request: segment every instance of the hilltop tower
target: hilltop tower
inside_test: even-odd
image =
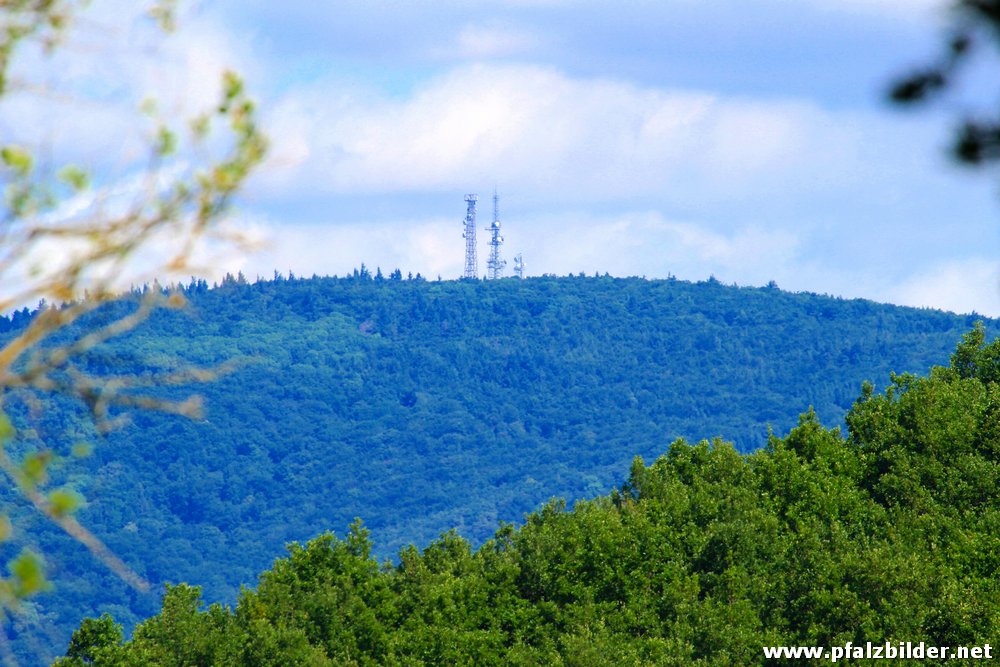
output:
[[[469,279],[478,279],[476,244],[476,225],[475,227],[477,194],[468,194],[464,197],[467,204],[467,213],[465,219],[465,230],[463,234],[466,244],[464,278]]]
[[[494,215],[492,225],[486,229],[491,232],[491,237],[489,242],[490,248],[490,254],[487,266],[487,279],[494,279],[501,278],[506,261],[501,259],[500,253],[504,240],[500,233],[501,225],[498,212],[498,195],[495,190],[493,199],[494,207]]]
[[[521,253],[518,253],[514,259],[514,270],[515,274],[519,279],[523,279],[525,266]]]

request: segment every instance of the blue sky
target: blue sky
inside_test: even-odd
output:
[[[523,252],[528,274],[604,273],[699,280],[712,275],[726,283],[762,285],[774,279],[782,288],[1000,316],[1000,212],[995,181],[952,165],[944,153],[957,104],[913,113],[892,108],[883,101],[891,77],[935,55],[947,12],[933,0],[630,0],[388,1],[210,0],[182,5],[181,30],[148,53],[144,28],[110,29],[135,3],[95,0],[77,43],[73,86],[101,103],[72,117],[89,138],[71,149],[96,161],[137,151],[112,119],[152,87],[179,116],[211,96],[218,71],[226,65],[242,71],[258,100],[273,147],[269,160],[248,185],[232,221],[269,242],[255,255],[221,257],[214,268],[248,273],[344,274],[360,264],[451,279],[462,274],[464,194],[481,194],[480,228],[489,223],[489,195],[498,187],[508,260]],[[57,115],[39,136],[65,133],[66,115]],[[485,233],[481,232],[481,265],[486,255]],[[7,110],[0,126],[19,117]]]

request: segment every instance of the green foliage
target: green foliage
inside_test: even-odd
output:
[[[960,378],[976,378],[985,384],[996,383],[1000,382],[1000,340],[995,340],[988,344],[984,343],[986,339],[985,329],[982,322],[976,322],[973,330],[964,335],[962,340],[951,358],[951,368],[958,373]]]
[[[122,626],[115,623],[110,614],[104,614],[98,619],[85,619],[78,630],[74,632],[64,657],[56,661],[55,665],[59,667],[82,667],[86,665],[113,665],[120,662],[122,654],[121,646],[123,639]]]
[[[979,645],[993,641],[1000,610],[996,576],[1000,563],[1000,439],[995,418],[1000,389],[989,364],[995,349],[978,326],[961,342],[949,368],[934,368],[928,376],[897,375],[882,394],[868,385],[847,415],[848,432],[823,427],[812,409],[782,438],[771,436],[766,447],[748,455],[719,439],[691,444],[678,439],[649,466],[636,457],[627,482],[613,493],[572,506],[554,500],[527,516],[521,528],[504,525],[478,550],[451,531],[422,549],[403,548],[396,563],[376,564],[368,532],[356,521],[344,540],[328,533],[299,546],[261,575],[256,589],[243,591],[235,609],[201,609],[198,588],[168,588],[161,613],[138,626],[133,639],[120,645],[112,631],[86,645],[113,646],[123,664],[500,665],[764,665],[762,646],[924,641],[934,645]]]
[[[888,377],[889,370],[923,372],[947,358],[971,317],[785,292],[670,280],[547,278],[480,283],[390,279],[378,282],[363,268],[355,278],[262,281],[233,276],[216,289],[195,280],[183,290],[189,309],[158,312],[146,325],[92,351],[79,363],[88,376],[123,373],[141,382],[171,368],[181,356],[200,368],[236,360],[234,371],[197,390],[204,395],[204,417],[191,421],[167,415],[136,414],[123,429],[98,437],[82,408],[64,400],[39,411],[37,396],[11,394],[7,405],[19,428],[9,450],[15,456],[51,451],[43,493],[69,488],[89,502],[72,513],[158,590],[166,582],[197,582],[208,601],[235,605],[240,585],[252,581],[284,544],[305,541],[361,515],[373,533],[377,560],[395,555],[408,544],[426,544],[451,527],[477,547],[491,537],[500,521],[518,521],[553,495],[577,500],[609,492],[637,454],[653,461],[668,442],[682,437],[695,441],[726,433],[743,453],[768,445],[768,426],[781,433],[795,426],[801,408],[813,404],[818,422],[839,423],[866,378]],[[45,556],[57,588],[41,600],[48,614],[38,620],[64,644],[81,617],[111,610],[127,631],[159,607],[157,594],[132,592],[76,545],[30,520],[12,537],[11,550],[30,546]],[[101,308],[79,324],[92,328],[132,312],[134,301]],[[826,461],[832,436],[794,444],[798,457]],[[11,336],[27,326],[31,313],[0,320]],[[860,477],[860,463],[847,456],[836,468]],[[96,443],[88,457],[71,459],[80,442]],[[165,389],[164,398],[182,400],[190,389]],[[588,628],[575,641],[601,637],[597,628]]]
[[[46,577],[44,562],[38,554],[29,549],[22,549],[18,555],[7,562],[9,576],[0,578],[0,601],[5,609],[12,610],[19,609],[24,599],[43,591],[50,589],[51,585]]]

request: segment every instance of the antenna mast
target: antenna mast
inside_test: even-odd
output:
[[[500,233],[501,225],[498,212],[498,195],[495,190],[493,199],[494,205],[494,217],[491,226],[485,229],[491,232],[491,237],[489,243],[491,248],[487,266],[487,279],[493,279],[501,278],[506,261],[501,259],[500,250],[504,240]]]
[[[476,229],[475,225],[477,194],[468,194],[464,197],[467,204],[467,212],[464,223],[466,227],[462,237],[466,240],[466,245],[464,278],[469,279],[478,279],[477,265],[476,242]]]
[[[516,275],[519,279],[523,279],[525,266],[521,253],[518,253],[514,259],[514,271]]]

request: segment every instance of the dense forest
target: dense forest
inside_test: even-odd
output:
[[[994,640],[1000,608],[1000,500],[1000,340],[985,346],[981,326],[966,335],[947,368],[934,368],[928,377],[896,376],[883,394],[866,385],[846,418],[847,430],[823,428],[811,411],[783,439],[772,435],[763,450],[743,456],[722,439],[691,445],[679,439],[649,467],[637,457],[622,488],[572,507],[553,501],[529,516],[521,528],[504,525],[479,549],[452,532],[419,549],[401,550],[398,563],[378,565],[368,531],[356,523],[343,540],[329,534],[290,548],[233,607],[201,605],[199,588],[183,585],[167,589],[160,614],[141,623],[125,645],[121,628],[109,614],[82,623],[59,666],[128,665],[755,665],[792,663],[764,659],[762,646],[840,646],[924,641],[936,647],[985,646]],[[972,664],[948,660],[899,660],[898,664]],[[852,658],[840,664],[873,664]]]
[[[575,276],[487,281],[434,281],[362,269],[345,278],[291,278],[248,282],[239,275],[214,288],[197,279],[182,288],[190,306],[182,311],[160,311],[142,327],[89,353],[85,366],[147,376],[182,363],[205,367],[232,361],[236,368],[215,381],[195,388],[206,401],[203,420],[140,412],[109,436],[96,437],[82,407],[59,402],[43,408],[23,395],[5,397],[5,409],[17,420],[21,442],[51,442],[62,455],[87,442],[91,454],[55,470],[53,484],[68,484],[88,501],[77,516],[155,587],[147,594],[130,589],[73,541],[62,536],[31,513],[14,511],[20,530],[3,548],[9,555],[28,544],[44,554],[55,590],[38,597],[7,628],[19,654],[51,656],[60,653],[82,617],[108,612],[127,628],[158,611],[164,582],[198,584],[207,602],[235,603],[240,585],[251,585],[290,541],[305,542],[327,531],[342,532],[359,516],[371,535],[331,551],[355,556],[364,572],[375,559],[404,563],[419,556],[408,545],[427,545],[454,528],[439,548],[477,562],[500,543],[472,552],[491,538],[502,521],[518,523],[554,496],[572,501],[601,496],[621,484],[635,455],[653,461],[680,437],[692,442],[723,436],[735,447],[674,447],[668,461],[700,456],[748,471],[760,448],[776,448],[768,433],[787,433],[811,405],[820,424],[838,426],[866,380],[885,384],[891,372],[924,374],[943,362],[977,317],[762,288],[739,288],[718,283]],[[521,540],[577,515],[550,505],[510,539]],[[583,504],[597,512],[620,511],[625,496],[641,506],[643,494],[633,468],[632,486],[617,496]],[[0,320],[2,335],[13,335],[33,314],[26,310]],[[89,327],[135,306],[126,299],[92,315]]]

